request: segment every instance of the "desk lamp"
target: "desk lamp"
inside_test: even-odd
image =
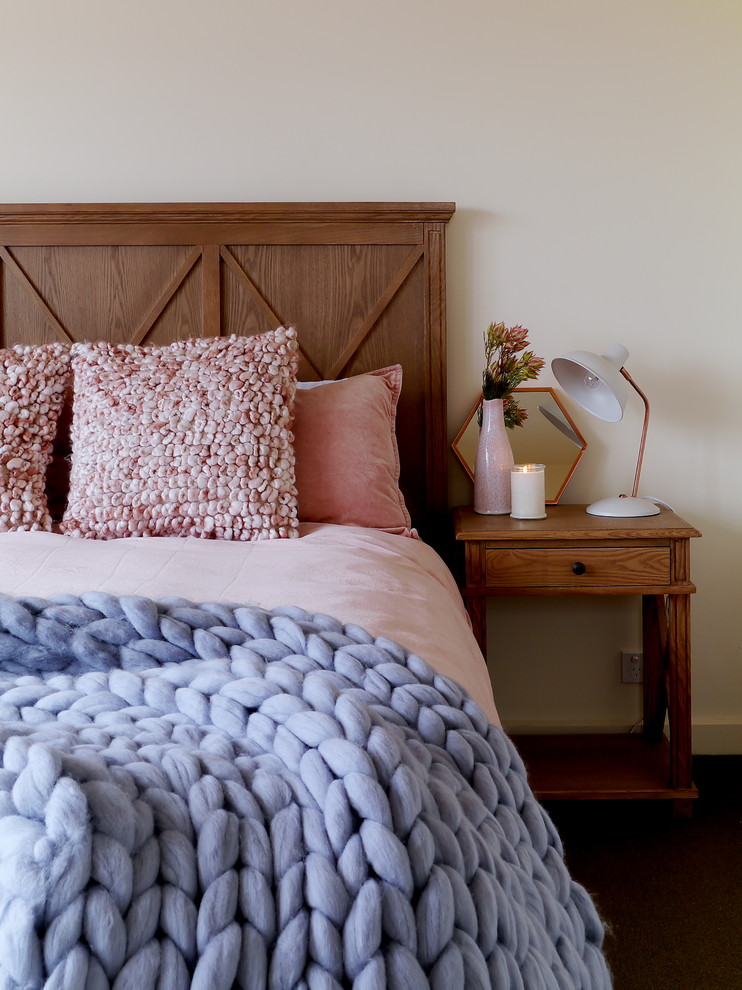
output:
[[[632,494],[602,499],[588,506],[586,511],[593,515],[611,517],[634,517],[657,515],[660,510],[658,505],[646,499],[637,497],[639,481],[649,420],[650,408],[646,397],[623,366],[629,354],[628,349],[617,343],[601,356],[587,351],[574,351],[552,361],[552,370],[557,380],[566,393],[583,408],[604,421],[617,422],[622,418],[627,398],[627,383],[631,385],[643,400],[645,413]]]

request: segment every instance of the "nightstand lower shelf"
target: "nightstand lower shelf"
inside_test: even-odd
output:
[[[591,734],[587,735],[525,735],[512,737],[526,765],[532,789],[539,800],[585,799],[673,799],[679,812],[685,810],[682,804],[699,796],[695,786],[669,788],[670,749],[668,741],[649,742],[640,734]]]

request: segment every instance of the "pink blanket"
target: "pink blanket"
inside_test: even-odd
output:
[[[196,602],[215,601],[258,604],[267,608],[291,604],[360,625],[374,635],[384,635],[423,657],[439,672],[461,683],[486,711],[493,723],[499,724],[487,668],[471,632],[465,610],[451,574],[434,551],[420,541],[355,527],[303,524],[298,539],[244,543],[188,538],[128,538],[108,541],[82,540],[51,533],[19,532],[0,534],[0,593],[39,597],[99,590],[115,594],[136,594],[156,599],[176,595]]]

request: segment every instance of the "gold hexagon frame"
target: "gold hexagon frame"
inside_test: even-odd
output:
[[[587,443],[552,387],[515,389],[515,395],[519,405],[526,409],[528,417],[523,427],[516,427],[509,431],[515,463],[545,463],[546,504],[554,504],[558,502],[587,448]],[[453,452],[473,482],[474,469],[479,432],[477,413],[483,399],[480,392],[465,422],[451,445]]]

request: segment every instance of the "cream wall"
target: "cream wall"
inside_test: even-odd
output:
[[[694,545],[694,745],[697,751],[742,752],[742,636],[740,632],[742,445],[740,441],[742,206],[742,5],[736,0],[378,0],[286,0],[282,4],[241,0],[132,0],[125,4],[86,0],[3,0],[0,4],[1,126],[0,197],[3,201],[314,200],[455,200],[458,208],[449,230],[450,430],[452,437],[476,393],[481,369],[481,331],[491,319],[528,325],[536,351],[548,359],[569,348],[597,349],[621,340],[631,352],[629,369],[651,398],[653,411],[642,490],[665,499],[705,533]],[[503,717],[512,724],[628,724],[639,716],[636,690],[618,683],[618,653],[640,643],[635,602],[593,600],[493,603],[491,664]],[[640,426],[638,399],[618,426],[574,413],[591,446],[565,497],[583,502],[630,487]],[[463,479],[452,462],[452,498],[469,497]]]

